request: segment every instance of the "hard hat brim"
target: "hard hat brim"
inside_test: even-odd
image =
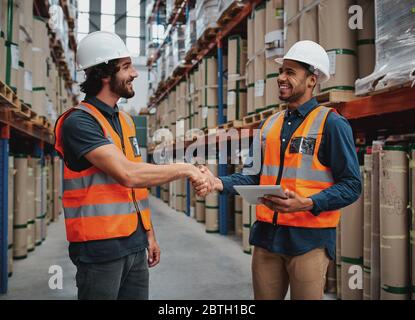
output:
[[[129,57],[134,58],[139,57],[139,53],[134,53],[128,52],[128,55],[127,53],[118,57],[111,59],[108,60],[108,61],[116,59],[120,59]],[[75,70],[78,71],[83,71],[89,68],[100,64],[105,62],[101,62],[97,63],[95,63],[85,66],[79,67]]]

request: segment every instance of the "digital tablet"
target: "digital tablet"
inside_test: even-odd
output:
[[[248,203],[253,204],[259,204],[258,199],[263,197],[266,195],[273,195],[284,199],[288,199],[285,193],[280,185],[237,185],[233,187]]]

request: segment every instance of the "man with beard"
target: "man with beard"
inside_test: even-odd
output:
[[[188,164],[154,165],[142,162],[133,121],[129,115],[119,110],[116,103],[122,97],[127,99],[134,96],[132,82],[138,75],[132,64],[131,56],[121,38],[114,33],[99,31],[88,35],[78,44],[77,59],[81,70],[85,70],[86,78],[80,87],[87,95],[80,105],[69,110],[58,118],[55,128],[55,148],[65,161],[64,174],[63,202],[67,238],[69,242],[69,256],[77,268],[76,283],[78,290],[78,299],[148,299],[149,276],[148,267],[153,267],[159,263],[160,251],[151,221],[147,187],[163,184],[184,177],[189,178],[195,186],[202,187],[206,184],[205,177],[195,166]]]
[[[290,285],[292,299],[322,299],[329,259],[335,260],[336,227],[340,218],[339,209],[347,206],[357,200],[361,192],[361,180],[352,131],[348,122],[333,109],[320,106],[313,96],[313,91],[316,85],[329,79],[329,58],[324,48],[312,41],[300,41],[293,45],[283,59],[275,59],[280,66],[278,82],[281,100],[288,103],[288,109],[271,116],[262,123],[251,150],[262,150],[262,166],[257,170],[250,164],[246,164],[243,173],[217,178],[213,176],[206,167],[203,171],[210,174],[209,189],[235,194],[234,185],[282,185],[288,199],[283,199],[273,196],[266,196],[260,200],[262,204],[257,206],[256,212],[257,220],[251,229],[250,244],[254,246],[252,261],[253,286],[255,299],[284,299]],[[196,188],[199,195],[204,195],[207,189]]]

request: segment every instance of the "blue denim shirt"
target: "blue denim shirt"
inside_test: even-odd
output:
[[[335,184],[329,188],[310,197],[315,205],[311,211],[315,216],[325,211],[336,210],[347,206],[356,201],[361,193],[362,186],[358,160],[355,147],[352,130],[347,120],[333,111],[327,118],[321,145],[318,151],[318,158],[322,164],[331,168]],[[336,234],[336,228],[306,228],[276,225],[260,221],[256,221],[251,229],[250,244],[264,248],[271,252],[293,256],[304,254],[316,248],[324,247],[331,259],[335,260]],[[317,100],[313,98],[295,110],[287,112],[284,121],[281,134],[281,153],[284,153],[293,134],[310,112],[318,106]],[[260,175],[245,175],[241,173],[236,173],[232,175],[220,177],[224,187],[223,193],[236,194],[233,185],[254,185],[259,184]]]

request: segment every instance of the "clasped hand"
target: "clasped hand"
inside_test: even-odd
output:
[[[196,166],[192,176],[189,177],[190,181],[198,196],[203,197],[207,195],[212,192],[221,190],[221,183],[219,179],[215,177],[209,169],[205,166],[199,165],[197,168]]]

